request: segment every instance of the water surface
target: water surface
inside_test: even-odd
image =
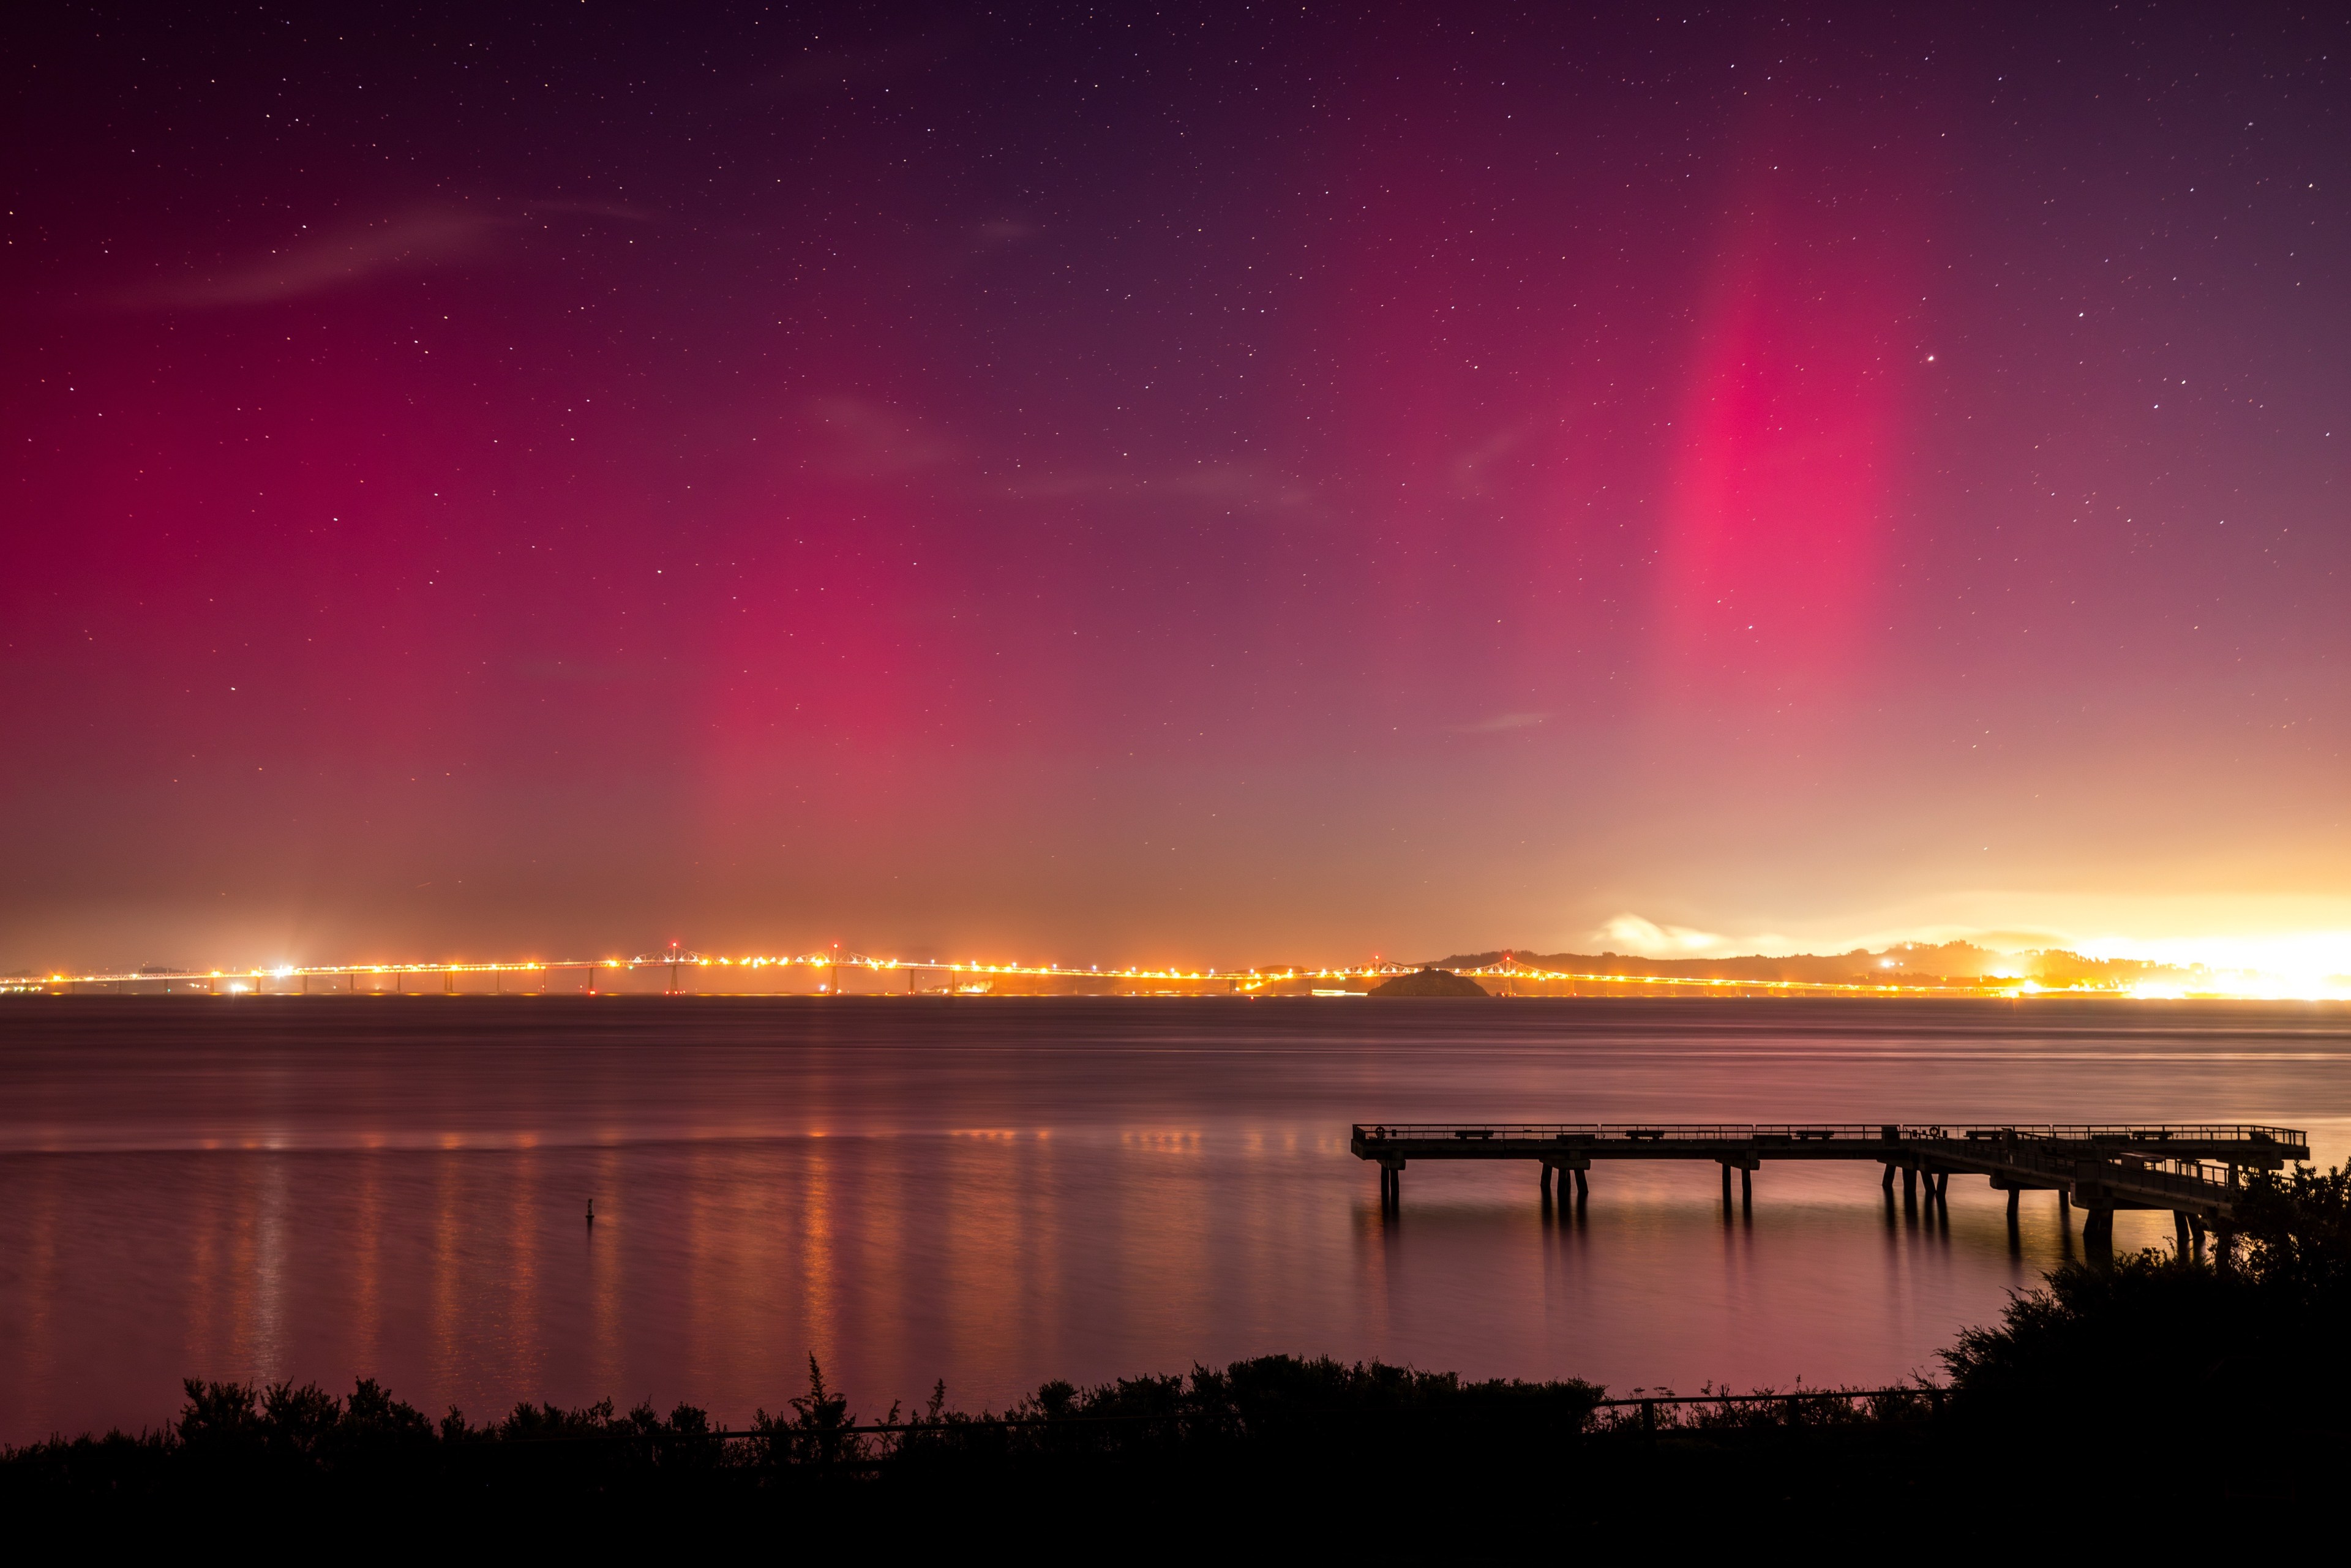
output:
[[[1580,1224],[1544,1213],[1530,1165],[1414,1166],[1398,1221],[1382,1222],[1374,1172],[1345,1151],[1352,1121],[1501,1118],[1575,1121],[2252,1121],[2308,1128],[2322,1162],[2351,1151],[2351,1015],[2318,1006],[2012,1002],[496,998],[17,998],[0,1003],[0,1441],[168,1417],[181,1376],[348,1383],[372,1375],[423,1407],[492,1415],[519,1399],[692,1401],[733,1422],[799,1391],[811,1352],[868,1415],[945,1383],[956,1404],[998,1406],[1050,1376],[1088,1381],[1277,1351],[1383,1358],[1481,1376],[1584,1376],[1617,1388],[1884,1382],[1935,1368],[1934,1352],[2065,1255],[2052,1197],[2030,1194],[2012,1244],[1998,1193],[1954,1177],[1947,1220],[1888,1209],[1873,1165],[1766,1166],[1751,1216],[1724,1216],[1714,1166],[1600,1165]],[[2168,1216],[2122,1215],[2117,1246],[2169,1244]]]

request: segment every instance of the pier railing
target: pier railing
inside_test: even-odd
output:
[[[1368,1142],[1482,1141],[1533,1142],[1868,1143],[2023,1143],[2094,1145],[2129,1147],[2169,1145],[2240,1146],[2251,1151],[2307,1149],[2307,1134],[2296,1129],[2242,1124],[1843,1124],[1821,1122],[1778,1124],[1614,1124],[1405,1123],[1355,1124],[1353,1137]]]

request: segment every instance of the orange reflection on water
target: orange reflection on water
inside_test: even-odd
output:
[[[628,1202],[622,1181],[622,1152],[609,1142],[593,1148],[587,1161],[591,1176],[587,1185],[608,1216],[602,1236],[581,1218],[584,1297],[588,1304],[585,1364],[587,1384],[608,1391],[618,1385],[627,1364],[622,1333],[626,1311],[622,1249],[627,1242],[626,1229],[639,1218]]]
[[[381,1275],[383,1224],[382,1203],[382,1162],[371,1151],[357,1160],[356,1212],[350,1249],[350,1322],[351,1325],[351,1376],[367,1375],[361,1369],[380,1364],[382,1345],[383,1309]]]
[[[1887,1210],[1873,1168],[1765,1166],[1752,1213],[1722,1214],[1713,1169],[1604,1169],[1581,1214],[1544,1213],[1528,1165],[1414,1166],[1397,1218],[1380,1218],[1374,1171],[1346,1151],[1349,1121],[1395,1113],[1841,1120],[1928,1113],[2066,1120],[2103,1114],[2310,1123],[2322,1161],[2351,1148],[2351,1045],[2327,1019],[2265,1012],[2189,1032],[2095,1022],[2048,1039],[2019,1037],[2012,1011],[1928,1016],[1911,1034],[1776,1003],[1767,1014],[1497,1005],[1469,1031],[1421,1040],[1391,1013],[1143,1003],[955,1011],[910,1048],[889,1008],[824,1015],[825,1042],[776,1041],[772,1016],[664,1011],[642,1048],[531,1039],[402,1039],[287,1058],[220,1046],[193,1096],[166,1090],[188,1049],[172,1039],[120,1071],[80,1076],[66,1051],[37,1094],[13,1094],[31,1056],[0,1052],[0,1441],[171,1415],[182,1376],[383,1381],[422,1408],[493,1419],[517,1400],[695,1402],[734,1422],[800,1392],[810,1351],[869,1416],[945,1379],[955,1401],[999,1406],[1050,1376],[1095,1381],[1275,1351],[1384,1357],[1477,1375],[1584,1376],[1618,1385],[1886,1381],[1924,1367],[1960,1323],[1982,1321],[2074,1245],[2047,1200],[2028,1200],[2012,1244],[1999,1194],[1954,1183],[1947,1213]],[[2166,1217],[2125,1216],[2116,1245],[2163,1244]],[[59,1152],[75,1126],[100,1129],[107,1153]],[[675,1020],[705,1018],[716,1046],[702,1051]],[[7,1130],[21,1103],[44,1104],[42,1126]]]

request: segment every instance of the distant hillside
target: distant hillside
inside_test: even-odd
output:
[[[2188,983],[2202,974],[2200,970],[2133,960],[2092,958],[2055,948],[2007,955],[1960,941],[1939,945],[1901,944],[1878,951],[1859,948],[1835,955],[1750,956],[1717,958],[1662,959],[1605,952],[1596,955],[1507,950],[1452,956],[1434,961],[1437,967],[1451,970],[1487,967],[1509,958],[1532,968],[1571,974],[1825,984],[1969,982],[1995,977],[2025,978],[2051,986],[2117,986],[2157,978]]]

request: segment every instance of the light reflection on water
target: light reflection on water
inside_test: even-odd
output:
[[[2028,1193],[2012,1242],[2000,1194],[1955,1177],[1947,1214],[1887,1204],[1874,1165],[1765,1165],[1750,1214],[1724,1214],[1713,1166],[1600,1164],[1579,1220],[1544,1212],[1531,1165],[1414,1166],[1398,1220],[1382,1220],[1373,1171],[1345,1153],[1353,1120],[2256,1121],[2310,1128],[2322,1162],[2351,1148],[2351,1035],[2344,1010],[2304,1006],[1670,1002],[779,1001],[309,999],[233,1001],[14,1001],[0,1010],[0,1441],[169,1416],[181,1376],[385,1382],[420,1406],[491,1415],[517,1399],[694,1401],[733,1421],[799,1391],[811,1351],[869,1415],[944,1380],[957,1404],[998,1405],[1050,1376],[1093,1380],[1281,1350],[1405,1361],[1479,1375],[1586,1376],[1619,1388],[1882,1382],[1934,1367],[1933,1352],[2066,1254],[2051,1195]],[[2168,1215],[2122,1215],[2117,1247],[2169,1245]]]

